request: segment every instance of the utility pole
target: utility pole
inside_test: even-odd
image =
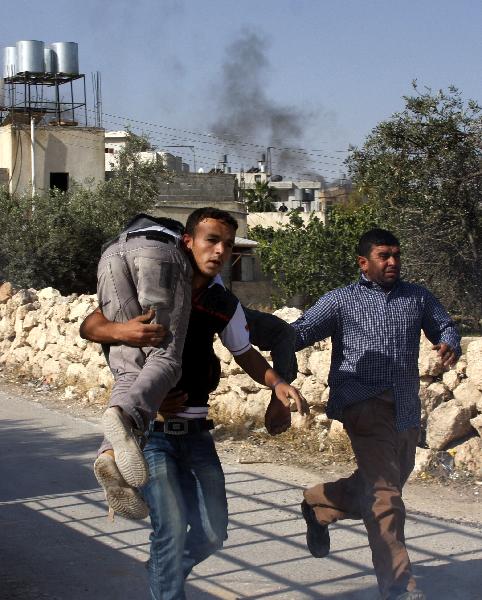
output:
[[[271,149],[272,151],[273,147],[267,147],[267,155],[266,153],[267,161],[267,172],[268,178],[270,178],[272,174],[272,162]]]
[[[35,166],[35,121],[33,116],[31,116],[31,124],[30,122],[31,128],[31,176],[32,198],[32,213],[35,208],[34,204],[34,200],[36,192]]]

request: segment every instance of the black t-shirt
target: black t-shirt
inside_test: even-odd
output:
[[[213,348],[215,334],[219,334],[224,345],[235,355],[245,353],[251,346],[249,340],[249,334],[244,313],[237,297],[225,288],[220,277],[216,277],[211,285],[193,297],[191,313],[182,358],[182,376],[175,388],[188,393],[187,407],[195,407],[206,406],[216,375],[212,370],[217,368],[215,354]]]

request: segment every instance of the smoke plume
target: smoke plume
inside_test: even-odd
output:
[[[238,38],[228,47],[220,81],[213,89],[217,97],[217,113],[219,117],[210,127],[212,133],[226,140],[225,150],[228,154],[234,148],[245,157],[244,162],[249,166],[254,165],[262,150],[243,145],[247,143],[257,143],[275,148],[272,152],[273,170],[290,174],[295,173],[303,160],[300,155],[289,150],[280,150],[289,147],[300,147],[303,135],[303,126],[306,126],[309,115],[300,109],[285,105],[267,96],[267,81],[271,66],[267,57],[267,43],[256,33],[244,30]]]

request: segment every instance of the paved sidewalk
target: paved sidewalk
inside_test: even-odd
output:
[[[0,600],[148,600],[144,563],[148,555],[148,522],[137,523],[118,518],[112,523],[106,517],[106,508],[91,469],[91,462],[100,439],[99,425],[47,409],[32,402],[0,392],[0,532]],[[331,528],[332,552],[328,558],[319,561],[306,553],[303,523],[299,510],[301,484],[311,482],[310,475],[296,469],[296,478],[286,466],[226,464],[225,468],[230,509],[229,539],[222,551],[195,570],[187,585],[189,600],[233,599],[237,598],[291,600],[322,598],[357,600],[378,598],[363,525],[348,521]],[[478,527],[417,515],[407,521],[407,538],[419,586],[434,600],[475,600],[482,597],[482,531]]]

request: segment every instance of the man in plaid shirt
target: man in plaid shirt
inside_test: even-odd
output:
[[[364,519],[381,596],[385,600],[424,600],[426,595],[416,589],[404,537],[405,508],[402,499],[402,488],[414,466],[415,453],[420,431],[420,413],[418,360],[421,329],[434,345],[444,367],[452,366],[460,354],[460,337],[453,323],[438,300],[424,287],[400,280],[400,244],[394,235],[384,229],[375,229],[365,233],[359,240],[358,258],[361,274],[358,282],[325,294],[293,324],[297,334],[296,351],[328,337],[332,338],[332,357],[329,377],[330,395],[326,415],[341,421],[351,441],[358,468],[350,477],[329,483],[319,484],[305,491],[302,512],[307,524],[307,543],[311,554],[321,558],[329,554],[330,542],[328,525],[340,519]]]

